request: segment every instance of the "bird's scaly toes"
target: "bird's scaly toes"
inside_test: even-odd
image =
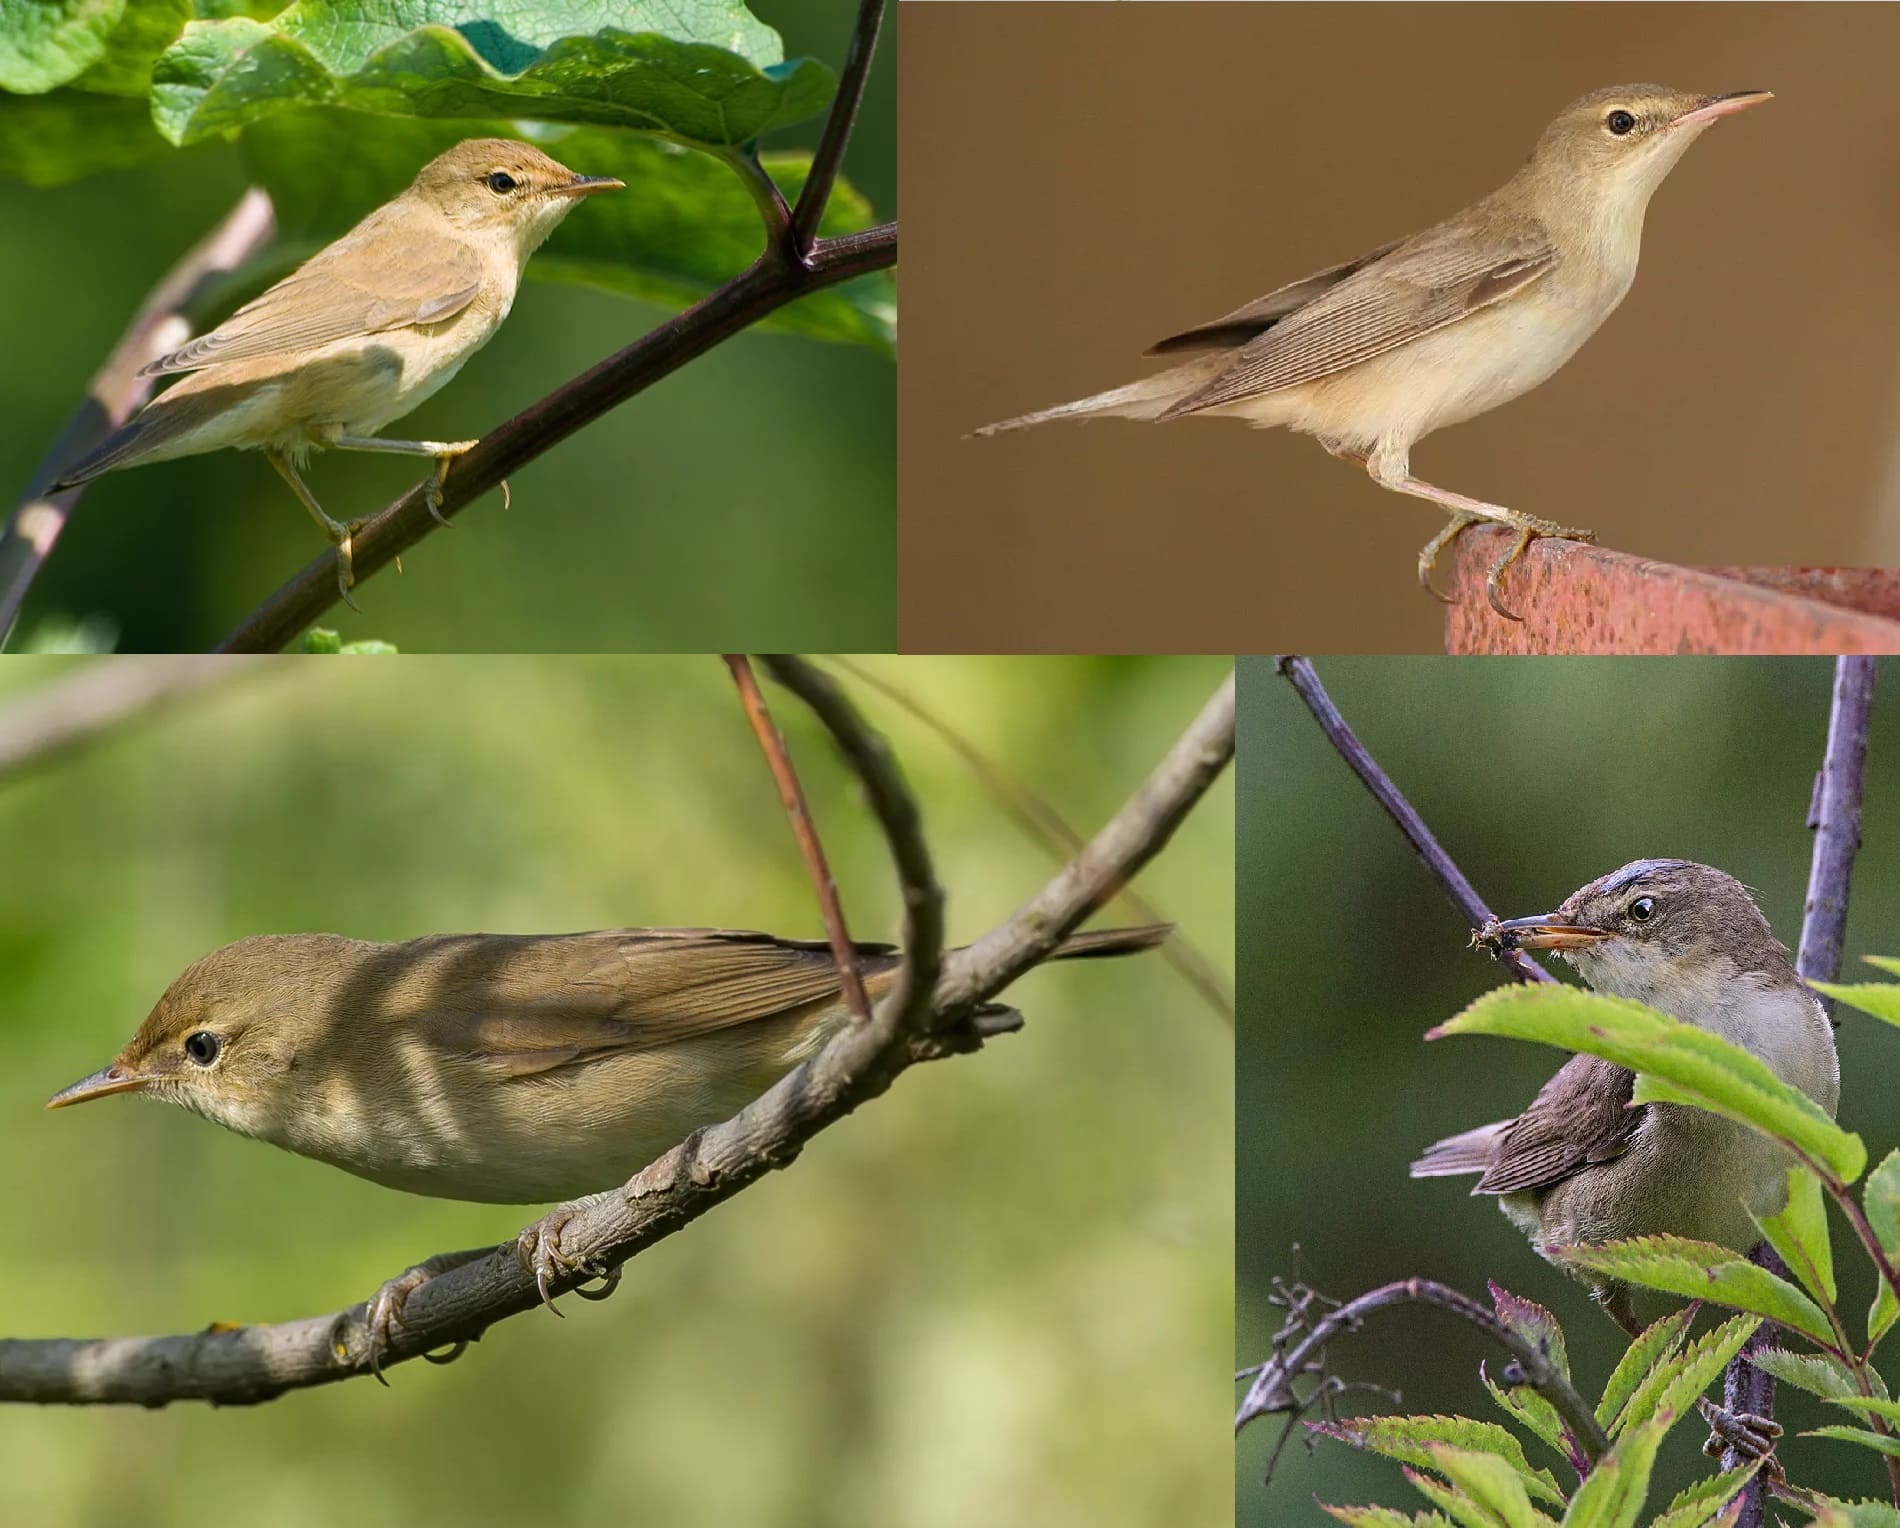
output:
[[[523,1269],[533,1275],[542,1303],[557,1316],[562,1314],[554,1304],[551,1285],[555,1279],[577,1274],[603,1279],[603,1286],[593,1291],[577,1287],[572,1291],[584,1298],[595,1300],[604,1299],[614,1291],[622,1277],[619,1267],[610,1268],[587,1259],[570,1257],[560,1246],[561,1230],[573,1217],[573,1212],[562,1206],[522,1232],[517,1241],[517,1255]]]
[[[1437,588],[1431,578],[1439,557],[1469,526],[1484,522],[1485,516],[1459,512],[1452,514],[1447,523],[1419,552],[1418,573],[1421,588],[1444,604],[1455,603],[1451,597]]]
[[[1567,527],[1531,516],[1514,516],[1507,524],[1517,528],[1518,536],[1511,548],[1492,569],[1486,579],[1486,597],[1491,607],[1501,618],[1521,622],[1523,617],[1506,607],[1501,595],[1502,578],[1507,569],[1522,557],[1534,540],[1546,538],[1595,542],[1595,532]]]
[[[384,1282],[368,1303],[365,1318],[368,1346],[368,1367],[374,1378],[387,1388],[388,1382],[382,1373],[381,1359],[388,1346],[395,1327],[402,1324],[403,1308],[409,1296],[444,1269],[432,1266],[433,1260],[427,1260]],[[444,1353],[428,1353],[423,1356],[429,1361],[440,1364],[452,1363],[467,1347],[467,1340],[460,1340]]]

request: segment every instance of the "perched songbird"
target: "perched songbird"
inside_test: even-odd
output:
[[[1563,1065],[1523,1114],[1437,1142],[1410,1168],[1413,1177],[1480,1173],[1474,1193],[1498,1195],[1501,1207],[1545,1257],[1552,1248],[1671,1233],[1744,1251],[1762,1238],[1750,1216],[1775,1214],[1785,1198],[1789,1154],[1764,1134],[1701,1109],[1664,1102],[1631,1108],[1634,1074],[1606,1060],[1579,1054]],[[1575,965],[1591,988],[1646,1004],[1740,1045],[1833,1116],[1838,1103],[1839,1073],[1832,1027],[1815,997],[1806,989],[1745,886],[1725,872],[1684,860],[1642,860],[1579,888],[1554,913],[1496,923],[1480,931],[1477,942],[1527,950],[1554,950]],[[1626,1285],[1558,1263],[1587,1282],[1604,1310],[1632,1335],[1638,1330]]]
[[[1517,530],[1517,540],[1486,581],[1488,598],[1499,614],[1515,619],[1499,596],[1501,575],[1537,536],[1591,540],[1593,534],[1435,487],[1411,475],[1411,446],[1432,431],[1487,411],[1537,386],[1564,364],[1618,306],[1634,280],[1648,199],[1687,148],[1712,122],[1770,98],[1766,90],[1697,95],[1640,83],[1596,91],[1571,103],[1544,132],[1528,161],[1503,187],[1440,224],[1279,289],[1220,318],[1160,341],[1148,353],[1191,357],[1143,381],[978,429],[983,436],[1059,419],[1100,415],[1162,420],[1217,414],[1313,434],[1331,453],[1362,463],[1379,486],[1435,501],[1450,521],[1420,552],[1419,577],[1428,592],[1438,553],[1471,524],[1491,521]]]
[[[296,470],[311,450],[332,448],[429,456],[437,467],[426,488],[430,511],[439,519],[440,487],[449,463],[477,442],[383,440],[374,434],[446,386],[508,316],[526,261],[583,196],[623,186],[617,179],[577,175],[527,143],[501,139],[465,140],[426,165],[406,190],[213,330],[145,367],[142,375],[192,374],[161,394],[53,483],[54,490],[80,485],[108,471],[226,448],[261,449],[337,548],[339,590],[349,600],[352,530],[325,513]]]

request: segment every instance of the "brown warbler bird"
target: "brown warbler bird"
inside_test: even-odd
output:
[[[396,1189],[459,1200],[520,1204],[562,1200],[619,1184],[699,1127],[729,1117],[851,1022],[829,945],[729,930],[623,929],[565,935],[445,935],[387,944],[322,934],[251,937],[210,952],[174,981],[114,1062],[49,1099],[51,1109],[134,1090],[177,1104],[219,1124]],[[1157,926],[1080,933],[1059,945],[1054,958],[1118,955],[1156,947],[1171,930]],[[855,946],[866,993],[874,1001],[896,982],[901,956],[888,944]]]
[[[375,433],[446,386],[508,316],[526,261],[582,197],[623,187],[617,179],[577,175],[526,142],[473,138],[430,161],[406,190],[206,335],[147,365],[141,375],[192,374],[158,396],[52,484],[54,490],[75,487],[111,470],[226,448],[261,449],[337,549],[339,591],[350,602],[352,533],[363,521],[342,524],[325,513],[297,470],[312,450],[335,448],[433,457],[437,467],[424,492],[436,519],[448,464],[477,443],[381,439]]]
[[[1577,1055],[1563,1065],[1523,1114],[1438,1141],[1410,1169],[1414,1178],[1479,1173],[1475,1194],[1493,1194],[1538,1253],[1590,1284],[1598,1304],[1632,1336],[1639,1330],[1628,1286],[1565,1264],[1559,1254],[1567,1246],[1669,1233],[1745,1251],[1762,1238],[1752,1218],[1777,1213],[1785,1198],[1789,1154],[1770,1137],[1692,1106],[1658,1102],[1631,1108],[1634,1074],[1597,1056]],[[1558,952],[1597,990],[1641,1002],[1743,1047],[1833,1116],[1838,1103],[1839,1071],[1832,1027],[1744,886],[1729,874],[1699,863],[1664,859],[1634,862],[1573,892],[1554,913],[1490,924],[1473,937],[1481,945]]]
[[[1503,404],[1543,382],[1568,360],[1620,303],[1635,278],[1646,206],[1653,192],[1692,142],[1714,121],[1771,98],[1766,90],[1700,95],[1639,83],[1596,91],[1571,103],[1545,130],[1525,165],[1501,188],[1441,223],[1285,286],[1218,319],[1161,340],[1148,353],[1190,358],[1139,382],[981,428],[988,435],[1064,418],[1112,415],[1153,421],[1214,414],[1311,434],[1331,453],[1361,463],[1380,487],[1432,500],[1448,512],[1449,522],[1421,551],[1417,572],[1428,593],[1437,555],[1470,525],[1490,521],[1516,530],[1515,543],[1489,574],[1486,596],[1501,616],[1518,619],[1501,601],[1502,574],[1538,536],[1590,540],[1593,534],[1433,486],[1410,472],[1409,451],[1426,434]]]

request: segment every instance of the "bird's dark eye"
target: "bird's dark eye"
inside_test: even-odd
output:
[[[1605,126],[1613,135],[1622,136],[1631,132],[1636,124],[1636,119],[1629,111],[1618,108],[1609,112],[1605,119]]]
[[[221,1042],[218,1036],[208,1031],[192,1032],[184,1041],[184,1049],[189,1059],[201,1067],[210,1067],[217,1059],[221,1050]]]
[[[1628,916],[1632,921],[1640,923],[1648,922],[1653,917],[1655,909],[1654,897],[1644,896],[1633,901],[1628,908]]]
[[[506,194],[516,189],[517,181],[504,171],[497,170],[490,173],[485,177],[485,183],[491,191],[499,195]]]

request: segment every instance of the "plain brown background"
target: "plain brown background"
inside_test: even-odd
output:
[[[1900,7],[1880,5],[1482,5],[909,3],[901,6],[900,174],[905,230],[900,418],[900,640],[905,649],[945,651],[1422,651],[1442,645],[1442,617],[1414,583],[1415,552],[1444,521],[1431,504],[1384,492],[1308,438],[1225,420],[1067,422],[993,439],[962,439],[975,426],[1142,376],[1146,345],[1305,274],[1435,221],[1506,180],[1568,99],[1612,82],[1659,81],[1692,91],[1773,88],[1778,99],[1706,132],[1654,196],[1634,290],[1580,354],[1539,390],[1415,447],[1413,469],[1430,482],[1598,532],[1608,546],[1682,563],[1900,563]]]

